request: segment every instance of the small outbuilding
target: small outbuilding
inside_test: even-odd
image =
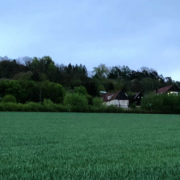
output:
[[[135,94],[131,97],[130,102],[130,103],[134,103],[139,106],[141,103],[142,97],[143,99],[143,94],[140,92],[139,92]]]

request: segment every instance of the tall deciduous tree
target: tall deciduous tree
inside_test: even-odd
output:
[[[97,76],[99,78],[106,78],[108,74],[109,71],[105,64],[101,64],[97,67],[92,68],[94,69],[93,72],[94,74],[95,72],[95,76]]]
[[[119,67],[115,66],[113,67],[112,67],[108,74],[108,78],[111,79],[121,79],[122,77],[122,73]]]

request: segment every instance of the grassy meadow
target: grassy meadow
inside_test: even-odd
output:
[[[80,113],[31,113],[9,112],[0,112],[0,180],[14,180],[18,179],[37,180],[74,179],[78,180],[93,179],[101,180],[128,179],[180,179],[180,115],[128,114],[112,114]]]

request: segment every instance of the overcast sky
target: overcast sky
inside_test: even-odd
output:
[[[171,76],[173,80],[180,80],[180,0],[0,0],[0,56],[7,56],[10,58],[16,58],[25,56],[34,57],[41,57],[48,54],[56,63],[66,65],[70,63],[75,64],[81,64],[86,65],[88,71],[93,70],[93,67],[97,67],[101,63],[105,64],[109,67],[127,65],[131,69],[136,70],[144,66],[157,70],[159,74],[166,76]]]

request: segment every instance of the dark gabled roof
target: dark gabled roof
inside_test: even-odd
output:
[[[153,92],[160,93],[165,93],[171,90],[174,91],[180,91],[180,89],[174,84],[167,86],[156,90]]]
[[[133,97],[133,99],[136,99],[139,95],[143,96],[144,95],[140,92],[136,93]]]

